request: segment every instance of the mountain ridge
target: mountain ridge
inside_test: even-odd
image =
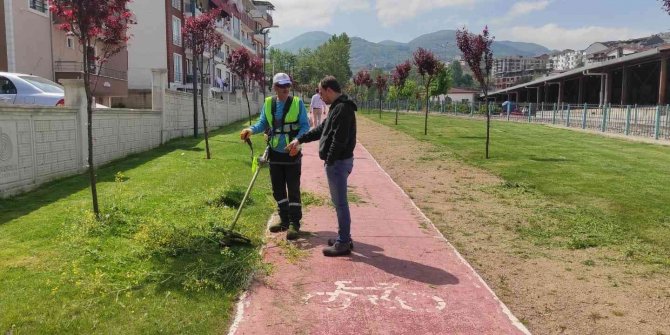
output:
[[[440,59],[444,61],[452,60],[461,53],[456,44],[456,30],[442,30],[421,35],[406,43],[389,40],[385,40],[378,43],[368,41],[362,38],[349,36],[351,40],[350,65],[353,72],[363,68],[379,67],[386,69],[391,69],[397,64],[412,57],[412,53],[420,47],[430,50]],[[548,48],[534,43],[509,41],[493,41],[492,50],[495,56],[511,56],[515,55],[527,57],[535,56],[552,52]],[[278,49],[294,53],[303,48],[315,49],[326,41],[333,35],[322,31],[312,31],[300,35],[286,42],[270,46]]]

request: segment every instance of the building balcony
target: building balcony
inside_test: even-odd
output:
[[[239,31],[234,32],[231,25],[223,20],[218,20],[216,23],[216,27],[217,31],[223,35],[225,41],[232,45],[236,48],[240,46],[243,46],[249,49],[252,53],[256,54],[256,50],[251,40],[242,37]]]
[[[113,97],[127,96],[128,89],[127,72],[122,70],[106,67],[92,66],[90,76],[92,92],[94,96],[104,96]],[[63,79],[83,79],[84,70],[84,66],[83,62],[69,61],[56,61],[54,65],[55,77],[56,81]]]
[[[255,20],[250,16],[247,13],[239,11],[236,5],[230,2],[223,0],[212,0],[216,7],[221,9],[230,15],[239,18],[242,24],[252,29],[256,28],[255,27]]]
[[[255,19],[261,26],[266,27],[270,27],[274,25],[272,16],[267,13],[260,10],[251,10],[250,13],[251,17]]]

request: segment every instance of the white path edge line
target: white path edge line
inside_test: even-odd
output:
[[[381,166],[373,155],[367,150],[363,144],[357,141],[357,145],[360,145],[363,150],[372,158],[372,160],[384,174],[402,193],[410,202],[415,209],[420,213],[424,220],[428,222],[439,236],[454,252],[458,257],[462,263],[466,265],[475,275],[486,289],[492,294],[494,298],[499,304],[503,312],[513,324],[516,327],[525,334],[531,335],[528,329],[516,318],[505,304],[499,299],[495,293],[468,262],[464,258],[458,251],[444,236],[441,232],[434,224],[421,210],[412,199],[393,179]]]
[[[234,335],[242,322],[244,318],[245,304],[249,304],[249,289],[253,283],[253,278],[249,281],[249,285],[242,293],[238,299],[236,306],[236,310],[235,315],[233,321],[230,326],[228,331],[228,335]],[[272,214],[268,220],[266,226],[266,232],[272,222],[274,217],[277,214]],[[259,253],[262,256],[267,246],[265,242]]]

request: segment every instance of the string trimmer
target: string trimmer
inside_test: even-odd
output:
[[[240,203],[232,222],[228,228],[218,227],[213,228],[216,233],[220,233],[222,237],[218,243],[222,246],[229,246],[235,244],[251,244],[251,240],[238,232],[234,231],[235,226],[238,220],[247,199],[252,189],[261,169],[260,168],[267,163],[268,154],[269,148],[266,149],[262,157],[260,157],[256,160],[253,155],[253,147],[250,139],[247,138],[245,141],[249,146],[251,150],[252,168],[254,171],[251,181]]]

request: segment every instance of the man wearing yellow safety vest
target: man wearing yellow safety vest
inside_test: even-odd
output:
[[[276,96],[268,97],[265,101],[258,120],[256,124],[243,130],[240,134],[242,141],[248,138],[253,134],[264,132],[268,135],[270,174],[273,192],[273,196],[277,203],[280,223],[270,226],[270,232],[276,232],[288,231],[286,237],[290,240],[298,238],[302,213],[300,192],[301,158],[300,148],[294,148],[290,153],[285,147],[295,138],[309,131],[310,127],[306,109],[300,98],[288,96],[292,82],[290,77],[284,73],[277,73],[273,78],[273,86]]]

